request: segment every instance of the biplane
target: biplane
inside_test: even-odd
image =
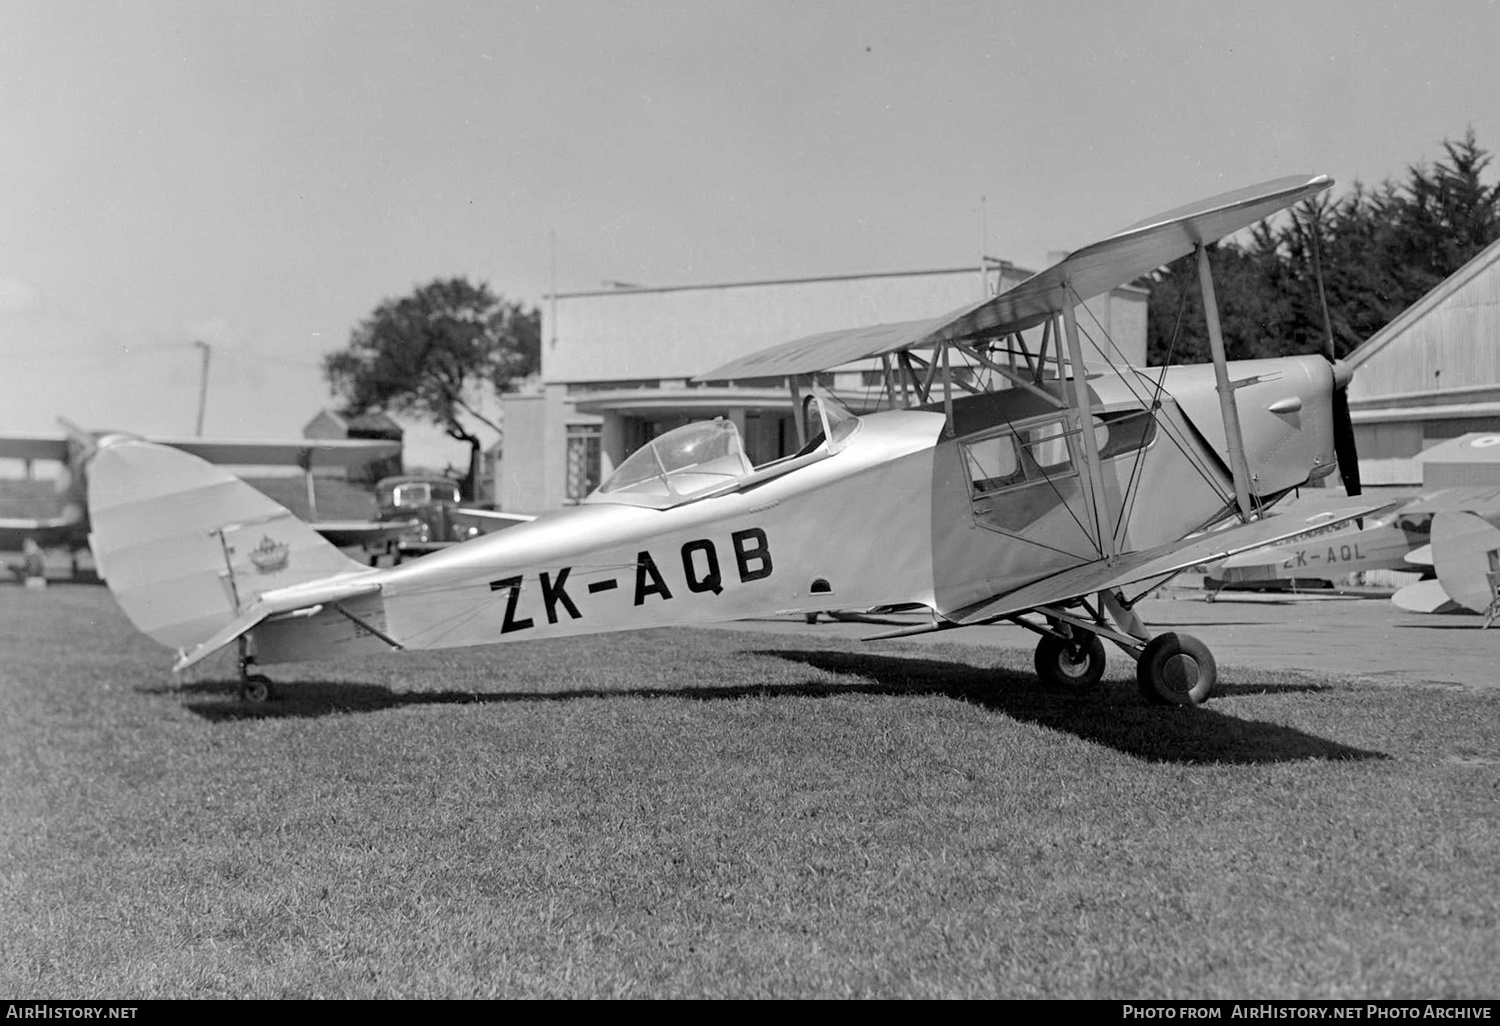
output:
[[[1440,497],[1440,507],[1431,513],[1429,545],[1418,548],[1408,555],[1409,569],[1429,568],[1430,575],[1395,592],[1391,601],[1400,608],[1415,612],[1473,612],[1485,616],[1484,628],[1500,617],[1500,489],[1489,489],[1488,504],[1478,509],[1471,500]]]
[[[1005,292],[943,317],[828,333],[780,345],[705,373],[703,379],[785,377],[806,420],[805,442],[792,456],[753,466],[731,421],[713,420],[677,428],[640,447],[578,505],[395,567],[369,568],[350,561],[280,507],[223,471],[180,451],[128,438],[104,440],[91,464],[92,546],[107,583],[135,626],[176,652],[180,671],[233,644],[238,648],[241,694],[254,701],[272,696],[262,665],[354,654],[455,647],[826,610],[927,609],[929,620],[877,638],[1012,621],[1037,633],[1036,670],[1050,684],[1083,689],[1101,680],[1107,640],[1135,660],[1141,692],[1154,703],[1197,704],[1211,695],[1217,672],[1210,649],[1188,634],[1153,633],[1134,610],[1140,597],[1186,569],[1325,524],[1369,514],[1378,507],[1341,495],[1317,519],[1266,515],[1274,502],[1343,465],[1354,480],[1346,369],[1319,356],[1227,363],[1223,352],[1206,246],[1332,185],[1324,176],[1281,179],[1169,211],[1087,246]],[[1113,360],[1113,344],[1079,322],[1080,304],[1196,250],[1214,359],[1212,365],[1138,368]],[[856,417],[812,383],[811,374],[858,360],[882,366],[888,408]],[[1084,338],[1101,360],[1084,361]],[[959,363],[983,373],[955,375]]]
[[[1421,552],[1429,546],[1432,512],[1423,508],[1421,495],[1392,509],[1358,524],[1348,523],[1314,527],[1305,533],[1269,546],[1245,552],[1206,567],[1204,585],[1207,599],[1212,602],[1221,591],[1295,592],[1335,589],[1350,576],[1375,571],[1421,572]]]
[[[0,552],[20,552],[28,539],[44,549],[62,549],[69,553],[76,577],[78,553],[87,549],[90,528],[87,498],[87,466],[101,439],[109,434],[89,432],[60,417],[65,434],[0,433],[0,458],[55,461],[63,468],[56,481],[55,514],[49,516],[0,518]],[[311,472],[314,467],[354,467],[399,454],[399,442],[372,440],[258,440],[191,437],[159,437],[152,441],[193,454],[212,463],[264,466],[298,466],[308,475],[309,503],[313,510]],[[395,524],[359,520],[320,520],[311,526],[338,547],[364,545],[399,532]]]
[[[1361,522],[1313,528],[1305,534],[1234,556],[1206,568],[1209,598],[1223,589],[1277,591],[1325,587],[1348,575],[1384,569],[1418,574],[1423,578],[1401,588],[1392,598],[1397,606],[1412,612],[1458,611],[1491,612],[1495,588],[1486,575],[1500,570],[1499,538],[1488,538],[1498,544],[1478,545],[1489,536],[1478,523],[1500,524],[1500,488],[1493,485],[1449,485],[1390,496],[1390,510]],[[1421,462],[1438,459],[1474,467],[1500,462],[1500,435],[1476,431],[1437,444],[1417,457]]]

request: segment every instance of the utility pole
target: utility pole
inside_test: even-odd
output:
[[[987,207],[986,196],[980,196],[980,228],[979,273],[981,289],[981,299],[987,299],[991,297],[992,293],[989,286],[989,264],[987,256],[988,248]]]
[[[197,437],[202,437],[204,422],[211,351],[209,344],[200,340],[195,340],[192,345],[201,349],[202,355],[199,402],[197,415],[196,432]]]

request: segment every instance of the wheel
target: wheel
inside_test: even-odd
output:
[[[1137,666],[1137,680],[1141,691],[1148,701],[1159,704],[1197,705],[1207,700],[1216,684],[1216,663],[1208,647],[1191,635],[1164,632],[1151,639],[1144,647]]]
[[[1073,643],[1058,637],[1043,636],[1036,649],[1034,662],[1038,676],[1045,683],[1080,691],[1092,689],[1102,679],[1106,660],[1103,642],[1093,633],[1076,631]]]
[[[253,674],[245,677],[241,683],[240,696],[242,700],[258,704],[268,702],[273,698],[274,692],[272,682],[268,677],[258,674]]]
[[[804,613],[806,624],[816,624],[818,621],[818,612]]]

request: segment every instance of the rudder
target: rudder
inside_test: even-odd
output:
[[[180,450],[136,439],[120,438],[104,442],[88,464],[88,502],[91,526],[90,543],[99,572],[134,625],[159,643],[180,650],[199,644],[236,619],[261,593],[366,568],[351,560],[291,512],[229,472]]]

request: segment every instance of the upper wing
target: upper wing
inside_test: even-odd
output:
[[[63,461],[68,458],[68,444],[65,437],[54,435],[36,435],[9,433],[0,433],[0,457],[19,459],[39,459]]]
[[[859,360],[896,352],[923,344],[945,326],[991,301],[983,301],[945,315],[928,319],[868,326],[822,333],[790,341],[738,359],[700,376],[697,380],[717,380],[748,377],[778,377],[814,373]]]
[[[736,360],[701,375],[698,380],[787,376],[812,373],[860,360],[945,341],[963,341],[1024,331],[1061,312],[1066,303],[1079,303],[1130,282],[1190,252],[1201,242],[1213,242],[1332,186],[1332,179],[1322,175],[1285,177],[1210,198],[1154,216],[1081,249],[1002,294],[941,317],[825,333],[796,340]]]
[[[1443,512],[1475,512],[1482,513],[1500,509],[1500,487],[1488,486],[1456,486],[1419,494],[1401,507],[1400,512],[1407,515],[1435,514]]]
[[[1029,610],[1172,575],[1258,547],[1272,544],[1316,528],[1330,526],[1393,509],[1395,503],[1356,503],[1340,495],[1320,504],[1305,504],[1295,511],[1211,532],[1196,537],[1115,558],[1087,563],[950,613],[947,619],[961,625],[978,624]]]
[[[308,467],[357,466],[399,455],[401,442],[382,440],[251,440],[209,439],[194,437],[153,437],[148,440],[189,452],[213,463],[243,465],[282,465]],[[65,461],[69,458],[68,440],[65,436],[4,433],[0,435],[0,457]]]
[[[279,465],[308,467],[357,466],[398,455],[401,450],[401,442],[382,440],[245,440],[172,437],[151,437],[151,441],[188,452],[211,463],[260,466]]]
[[[81,518],[75,515],[66,515],[59,517],[37,518],[0,518],[0,551],[11,552],[20,550],[27,538],[46,548],[64,545],[81,545],[83,533]]]

